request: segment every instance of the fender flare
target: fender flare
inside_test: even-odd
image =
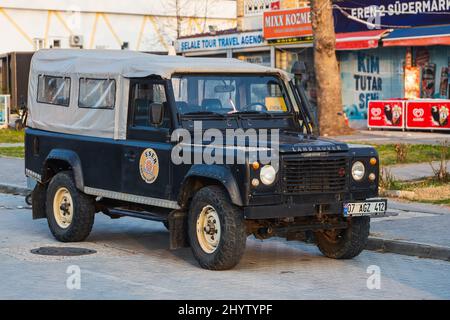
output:
[[[75,152],[71,150],[61,149],[52,149],[45,160],[44,164],[44,168],[46,168],[48,163],[54,160],[58,160],[63,161],[67,163],[71,166],[77,189],[83,192],[84,186],[84,180],[82,168],[81,161],[79,157]]]
[[[243,206],[243,203],[239,187],[234,177],[229,168],[225,167],[226,166],[212,165],[198,164],[192,166],[186,175],[183,181],[180,195],[182,195],[190,179],[195,178],[206,178],[210,179],[215,180],[221,184],[227,191],[233,204],[239,206]]]

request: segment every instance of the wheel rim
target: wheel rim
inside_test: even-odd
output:
[[[53,204],[53,211],[55,219],[59,227],[66,229],[70,226],[73,216],[73,201],[69,191],[64,187],[60,187],[55,194]]]
[[[209,254],[215,252],[218,247],[220,241],[221,233],[221,227],[218,213],[212,206],[208,205],[203,208],[201,212],[197,218],[197,239],[199,244],[203,251]]]

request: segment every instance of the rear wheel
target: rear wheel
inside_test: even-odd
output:
[[[188,218],[188,232],[190,244],[194,255],[202,268],[213,270],[223,270],[230,269],[238,264],[244,252],[247,237],[244,220],[242,212],[239,208],[232,204],[225,190],[218,186],[210,186],[202,189],[197,192],[192,201]]]
[[[79,191],[76,187],[71,172],[65,171],[57,174],[53,177],[48,187],[46,202],[46,211],[49,227],[52,233],[57,240],[63,242],[76,242],[85,240],[91,232],[94,221],[95,210],[93,198]]]
[[[370,217],[355,217],[357,218],[352,218],[347,229],[343,230],[331,230],[316,232],[315,235],[317,245],[320,251],[327,257],[335,259],[350,259],[356,257],[363,251],[367,244],[370,226]]]

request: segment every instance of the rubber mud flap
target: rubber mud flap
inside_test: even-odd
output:
[[[177,210],[170,213],[168,217],[170,237],[170,250],[173,250],[181,248],[189,247],[189,244],[187,232],[187,212]]]

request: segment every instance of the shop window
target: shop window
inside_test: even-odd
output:
[[[70,78],[66,77],[60,77],[44,75],[40,75],[38,78],[38,89],[37,102],[42,103],[48,104],[65,106],[69,106],[70,96],[70,86],[71,82]]]
[[[280,0],[245,0],[244,3],[244,15],[246,16],[259,15],[263,13],[263,12],[271,9],[272,3],[280,2],[278,1]]]
[[[61,48],[61,41],[59,40],[53,40],[53,43],[52,48]]]
[[[94,79],[82,78],[79,82],[79,97],[78,106],[81,108],[108,109],[113,109],[115,104],[116,88],[116,84],[115,80],[105,79]]]

